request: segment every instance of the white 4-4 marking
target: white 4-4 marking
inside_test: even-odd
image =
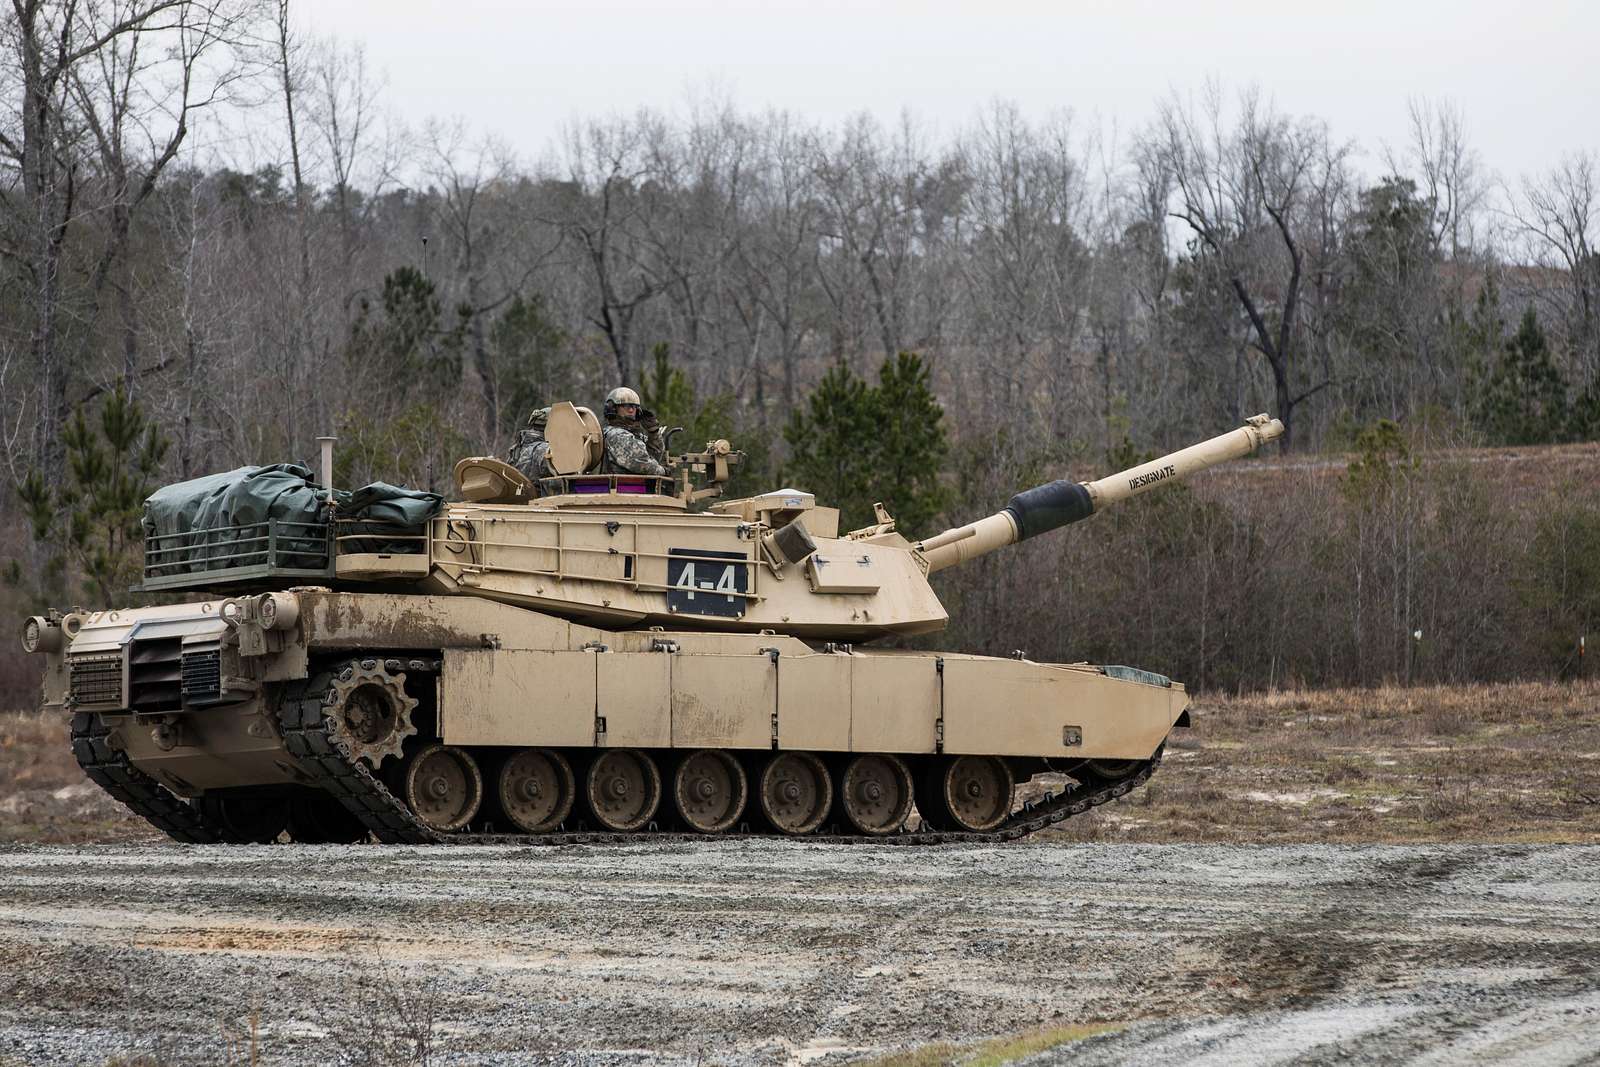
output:
[[[735,564],[721,564],[721,572],[716,581],[697,581],[696,564],[690,561],[684,565],[675,588],[686,591],[686,599],[693,600],[698,591],[709,591],[727,594],[727,599],[731,602],[737,594]]]

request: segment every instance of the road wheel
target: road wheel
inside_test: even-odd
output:
[[[673,796],[677,811],[689,828],[700,833],[720,833],[734,826],[744,811],[748,795],[748,780],[743,768],[732,755],[724,751],[707,749],[690,753],[679,762],[673,781]]]
[[[924,781],[918,797],[919,808],[925,821],[934,829],[985,833],[1001,825],[1011,812],[1015,778],[1004,758],[990,756],[958,756],[946,758],[935,765]]]
[[[466,826],[478,814],[483,794],[482,775],[475,759],[465,749],[435,743],[419,751],[406,769],[403,785],[404,798],[420,821],[432,829],[442,832],[453,832]]]
[[[764,767],[758,785],[761,811],[776,830],[784,834],[799,835],[811,833],[825,821],[831,809],[832,797],[832,780],[823,762],[815,756],[807,753],[785,752],[773,756]]]
[[[659,771],[653,759],[645,752],[635,749],[605,750],[592,761],[585,776],[585,800],[589,811],[602,828],[617,832],[631,832],[645,827],[655,816],[661,799],[662,783]]]
[[[906,822],[913,804],[913,787],[910,773],[903,761],[894,755],[877,754],[858,756],[850,760],[840,781],[839,798],[847,821],[862,833],[876,836],[894,833]]]
[[[575,799],[575,779],[570,764],[559,752],[543,748],[527,748],[514,753],[502,764],[498,780],[498,797],[503,814],[521,831],[534,834],[551,832],[570,815]]]
[[[366,841],[368,829],[334,797],[320,790],[305,789],[289,801],[288,810],[287,829],[292,842],[309,844],[351,844]]]
[[[243,794],[208,794],[199,800],[201,817],[207,826],[215,831],[224,842],[265,844],[275,842],[288,826],[290,811],[289,797],[273,793],[247,793]]]

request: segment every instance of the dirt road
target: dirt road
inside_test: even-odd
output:
[[[162,1062],[223,1062],[255,1038],[264,1062],[407,1062],[424,1043],[433,1063],[813,1062],[1089,1022],[1129,1024],[1120,1030],[1040,1053],[1040,1062],[1269,1062],[1275,1059],[1582,1062],[1600,1055],[1600,847],[1269,847],[1034,844],[920,849],[725,842],[693,846],[552,849],[324,847],[184,848],[172,846],[12,847],[0,852],[0,1063],[102,1063],[114,1056],[152,1055]]]

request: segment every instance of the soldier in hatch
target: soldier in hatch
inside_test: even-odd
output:
[[[607,395],[604,406],[606,425],[604,432],[604,470],[608,473],[625,473],[660,476],[666,475],[663,435],[653,413],[643,407],[637,393],[627,387],[617,387]]]
[[[550,447],[545,435],[546,426],[551,409],[547,406],[534,411],[529,415],[526,428],[519,431],[517,437],[507,455],[507,462],[526,476],[536,485],[550,474],[546,461]]]

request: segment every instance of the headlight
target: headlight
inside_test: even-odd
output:
[[[261,595],[256,602],[256,613],[264,628],[290,630],[298,620],[298,601],[292,594],[267,593]]]
[[[25,620],[22,630],[22,647],[27,653],[59,651],[62,646],[62,632],[60,626],[41,616],[33,616]]]

